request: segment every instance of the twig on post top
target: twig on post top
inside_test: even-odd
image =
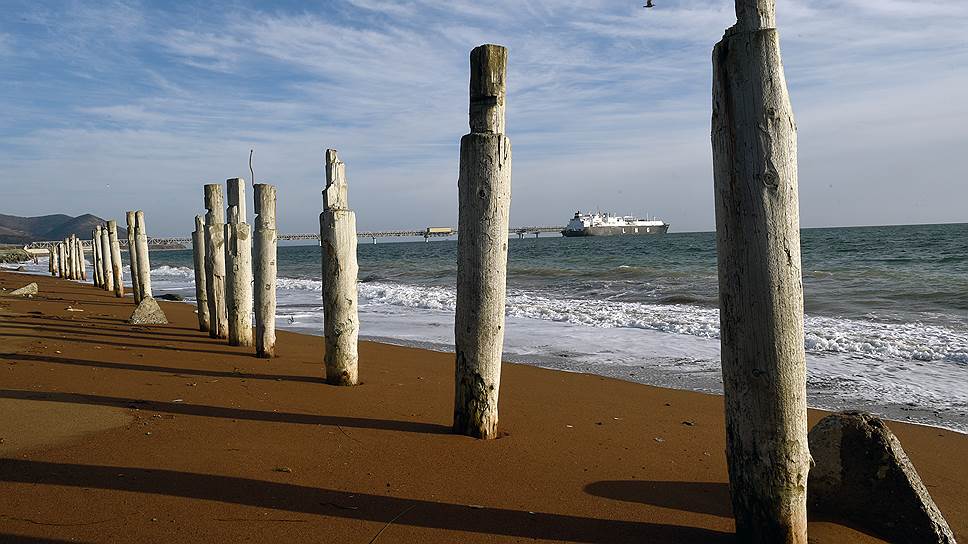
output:
[[[254,150],[250,148],[249,162],[249,166],[251,181],[253,188],[255,185],[255,178],[252,163],[253,154]]]

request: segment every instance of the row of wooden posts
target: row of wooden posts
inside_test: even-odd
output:
[[[507,49],[496,45],[482,45],[471,52],[470,111],[470,133],[462,138],[459,181],[459,223],[457,305],[455,324],[456,372],[454,432],[482,438],[497,437],[499,388],[504,329],[508,224],[511,188],[511,145],[504,133]],[[213,183],[204,187],[205,216],[196,216],[193,236],[194,268],[199,329],[236,346],[255,346],[256,356],[270,358],[275,353],[276,188],[267,184],[254,184],[255,231],[246,222],[245,179],[227,179],[228,208],[223,208],[222,185]],[[345,165],[334,148],[325,153],[326,182],[320,219],[321,269],[324,322],[326,382],[335,385],[356,385],[359,381],[358,337],[359,333],[356,215],[349,207]],[[255,318],[255,338],[251,335],[253,309]]]
[[[774,0],[736,0],[737,21],[714,50],[712,134],[720,294],[721,336],[727,436],[726,452],[738,538],[745,542],[806,543],[806,484],[810,460],[807,433],[795,127],[780,59]],[[505,133],[506,48],[483,44],[470,52],[470,132],[461,139],[459,179],[459,224],[455,337],[456,365],[453,431],[480,438],[496,438],[505,316],[507,240],[511,179],[511,144]],[[205,185],[205,216],[196,216],[193,238],[199,328],[234,345],[255,346],[258,357],[271,357],[274,352],[276,253],[275,186],[254,184],[256,215],[255,233],[245,221],[244,179],[228,179],[228,222],[225,218],[220,184]],[[345,167],[334,150],[327,150],[324,209],[320,217],[326,378],[333,385],[358,384],[358,335],[356,238],[355,215],[348,207]],[[95,261],[112,265],[95,267],[95,282],[120,294],[120,258],[113,221],[95,234]],[[51,253],[58,274],[77,274],[78,244],[67,239]],[[132,260],[147,270],[147,246],[142,254],[139,243]],[[150,279],[139,274],[141,296],[150,296]],[[135,226],[136,242],[144,232],[141,213]],[[253,283],[257,335],[252,338]],[[250,244],[254,239],[256,259],[253,264]]]
[[[268,184],[254,184],[255,229],[246,222],[246,181],[240,177],[227,180],[228,207],[226,211],[221,184],[204,185],[204,204],[207,214],[195,216],[195,229],[192,235],[198,324],[201,331],[207,331],[212,338],[227,339],[231,346],[254,346],[257,357],[270,358],[275,354],[276,267],[277,242],[276,223],[276,187]],[[253,335],[253,311],[255,316],[255,334]],[[253,244],[256,258],[253,262]]]
[[[119,298],[124,296],[123,267],[116,220],[109,220],[103,225],[97,225],[92,231],[91,245],[92,281],[95,286],[114,293]],[[127,235],[132,293],[135,303],[140,303],[143,299],[152,297],[147,237],[143,211],[127,211]],[[53,276],[74,280],[87,280],[87,267],[86,252],[81,240],[75,235],[71,235],[63,241],[49,248],[49,271]]]
[[[51,276],[74,280],[86,280],[87,273],[86,269],[85,252],[80,239],[75,235],[71,235],[63,241],[48,247],[49,259],[49,271]]]

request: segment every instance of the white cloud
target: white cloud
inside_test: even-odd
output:
[[[598,206],[661,214],[681,230],[713,227],[709,135],[710,51],[733,20],[731,1],[663,1],[653,11],[611,2],[524,1],[456,2],[350,0],[319,13],[227,9],[216,16],[189,17],[138,10],[119,3],[117,13],[86,11],[70,22],[48,14],[36,18],[52,28],[71,29],[77,36],[53,40],[49,55],[65,55],[75,68],[115,81],[89,85],[60,113],[65,123],[17,121],[25,129],[0,143],[0,158],[16,178],[54,185],[69,170],[78,214],[106,202],[86,194],[111,180],[112,186],[136,186],[159,218],[151,223],[163,232],[186,233],[201,202],[201,184],[246,174],[247,149],[256,148],[257,176],[279,183],[284,230],[314,230],[324,147],[338,147],[348,166],[352,199],[362,228],[416,227],[456,222],[457,142],[466,131],[468,50],[481,42],[504,43],[510,49],[508,126],[515,150],[514,223],[560,223],[576,207]],[[968,139],[968,110],[957,95],[968,86],[967,5],[955,0],[926,2],[790,0],[778,12],[785,65],[800,129],[803,225],[965,220],[952,202],[968,199],[968,190],[951,183],[968,165],[959,150]],[[7,200],[23,213],[62,211],[24,191]],[[119,210],[135,206],[121,193],[105,201]]]

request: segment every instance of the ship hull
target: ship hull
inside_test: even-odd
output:
[[[641,227],[629,226],[598,226],[586,227],[580,230],[572,230],[568,229],[562,230],[562,235],[568,237],[605,236],[627,236],[656,235],[665,234],[669,228],[669,224],[658,226]]]

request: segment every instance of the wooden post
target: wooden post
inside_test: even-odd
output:
[[[49,271],[52,276],[56,276],[55,266],[56,260],[53,247],[49,245],[48,249],[49,259]]]
[[[112,260],[112,254],[108,228],[102,225],[100,235],[101,235],[100,244],[102,263],[102,273],[103,281],[102,288],[108,291],[114,291]]]
[[[327,184],[323,194],[324,209],[320,216],[320,233],[322,261],[322,289],[324,321],[326,381],[333,385],[356,385],[358,381],[358,274],[356,224],[355,213],[348,208],[348,198],[344,164],[339,158],[336,150],[328,149],[326,153],[326,168]]]
[[[126,216],[127,234],[130,275],[132,286],[132,294],[135,304],[139,304],[142,298],[138,274],[138,263],[135,230],[136,220],[134,211],[127,211]]]
[[[252,235],[250,225],[245,222],[245,180],[240,178],[227,179],[228,207],[228,221],[225,226],[226,294],[226,302],[228,314],[228,340],[230,345],[243,346],[254,346],[252,323],[252,272],[251,251]]]
[[[73,279],[73,255],[70,246],[70,238],[69,236],[62,241],[65,258],[65,264],[64,277],[67,279]]]
[[[719,279],[722,374],[725,394],[726,452],[738,541],[756,543],[807,543],[806,489],[810,458],[808,450],[802,290],[798,206],[796,127],[786,87],[775,20],[775,0],[736,0],[737,22],[714,48],[712,133]]]
[[[77,280],[81,280],[81,256],[79,244],[79,240],[76,235],[71,234],[71,247],[74,266],[73,265],[74,279]]]
[[[460,151],[457,292],[455,324],[456,369],[453,432],[480,438],[496,438],[498,425],[498,402],[504,333],[509,212],[511,193],[511,144],[504,132],[505,85],[507,49],[497,45],[483,45],[472,50],[470,57],[470,133],[462,137]]]
[[[276,302],[277,255],[276,206],[276,187],[268,184],[255,184],[254,189],[254,260],[253,264],[254,280],[254,300],[256,335],[256,356],[262,358],[272,358],[275,354],[275,324]]]
[[[94,285],[99,288],[103,288],[103,281],[101,273],[102,267],[100,252],[100,232],[101,228],[98,224],[92,232],[92,275]]]
[[[206,215],[205,216],[205,260],[207,297],[210,323],[209,334],[211,338],[228,338],[228,321],[225,297],[225,277],[224,232],[224,212],[222,188],[220,184],[208,184],[204,186]]]
[[[108,220],[108,228],[111,256],[111,263],[113,276],[114,290],[115,296],[119,298],[124,297],[124,291],[122,269],[122,264],[117,228],[116,220]]]
[[[85,249],[84,249],[82,240],[79,238],[75,238],[77,248],[80,277],[79,279],[85,282],[87,278]]]
[[[137,271],[140,294],[139,295],[140,299],[153,298],[150,273],[150,259],[148,241],[144,215],[143,211],[139,210],[135,212],[135,219],[134,223],[135,231],[134,235],[136,247]]]
[[[56,245],[57,257],[57,278],[64,278],[64,260],[63,243],[59,241]]]
[[[195,218],[195,230],[192,234],[194,267],[194,272],[197,312],[199,326],[199,330],[203,332],[209,331],[210,326],[205,265],[205,230],[203,216],[197,215]]]
[[[79,241],[76,235],[71,234],[71,247],[73,263],[73,272],[75,280],[81,280],[81,267],[79,245]]]

